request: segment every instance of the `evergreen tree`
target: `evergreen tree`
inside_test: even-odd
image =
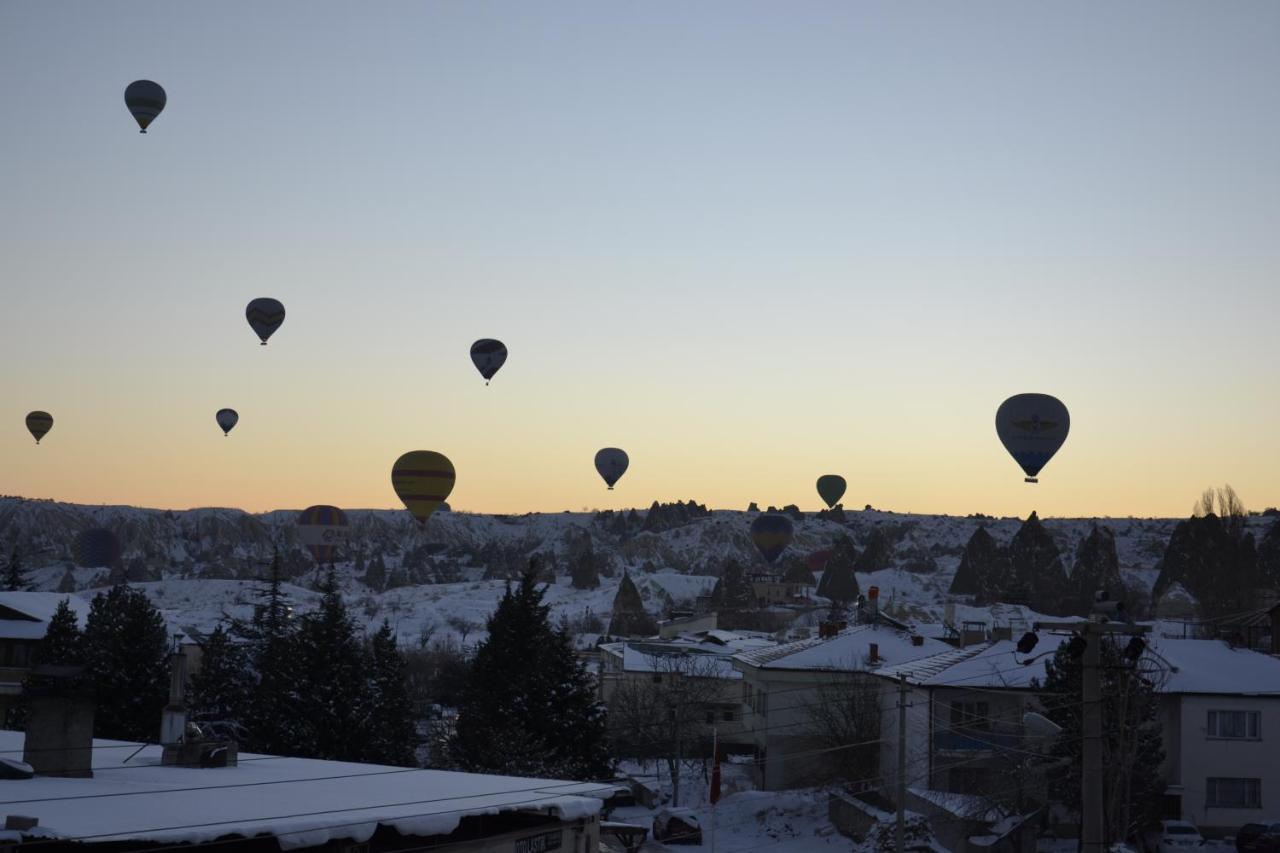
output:
[[[121,584],[99,595],[92,601],[83,638],[84,657],[87,674],[94,684],[96,700],[95,736],[154,743],[158,736],[161,711],[167,702],[169,681],[168,639],[163,618],[143,592]]]
[[[307,713],[297,690],[294,661],[295,631],[289,604],[282,590],[282,570],[278,553],[273,558],[268,576],[259,592],[260,603],[256,605],[252,623],[233,625],[234,632],[247,640],[250,666],[250,696],[247,709],[248,748],[258,752],[280,755],[308,755],[303,722]]]
[[[368,673],[370,701],[370,713],[366,724],[369,740],[365,761],[398,766],[415,766],[416,728],[412,704],[408,688],[407,663],[389,623],[385,621],[370,640]]]
[[[455,734],[450,742],[450,755],[463,770],[568,779],[598,779],[612,772],[606,746],[605,712],[595,697],[586,668],[573,652],[568,636],[554,627],[549,620],[549,607],[543,603],[544,591],[536,586],[537,566],[533,564],[515,589],[509,586],[487,624],[488,636],[479,646],[467,677]]]
[[[15,546],[12,551],[5,570],[5,590],[10,591],[23,591],[28,589],[28,581],[18,548]]]
[[[46,633],[34,649],[31,662],[33,667],[42,665],[61,666],[75,666],[84,664],[83,636],[78,624],[78,616],[70,607],[68,599],[63,599],[58,605],[46,628]]]
[[[228,721],[243,724],[247,717],[250,679],[248,654],[245,646],[234,641],[231,635],[219,624],[203,643],[200,671],[191,677],[188,699],[192,719],[198,721]]]
[[[711,597],[711,605],[716,611],[727,612],[751,610],[755,608],[755,594],[750,582],[746,577],[742,566],[736,560],[730,559],[724,565],[721,576],[713,589]]]
[[[1130,663],[1112,639],[1103,637],[1099,651],[1103,723],[1102,754],[1105,790],[1105,825],[1109,839],[1119,840],[1129,837],[1131,831],[1160,817],[1160,802],[1165,784],[1157,771],[1164,759],[1161,724],[1158,718],[1158,696],[1153,682],[1161,673],[1145,659]],[[1032,687],[1056,698],[1045,714],[1062,729],[1052,750],[1053,754],[1066,759],[1065,765],[1049,776],[1051,795],[1077,813],[1080,807],[1083,727],[1083,676],[1081,660],[1073,655],[1065,641],[1046,664],[1046,677],[1043,685],[1033,682]]]
[[[322,759],[359,761],[365,753],[369,733],[364,723],[371,704],[366,683],[363,649],[356,636],[355,627],[338,590],[334,569],[331,567],[321,584],[323,596],[317,609],[301,616],[294,645],[295,667],[298,693],[304,707],[305,755]]]

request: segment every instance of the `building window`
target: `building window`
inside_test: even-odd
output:
[[[733,722],[735,717],[734,711],[730,710],[725,710],[723,713],[723,722]]]
[[[714,710],[707,710],[705,713],[705,721],[707,725],[714,725],[715,721],[715,714]]]
[[[1206,781],[1206,807],[1254,809],[1261,809],[1260,780],[1255,778],[1231,778],[1209,777]]]
[[[1207,714],[1207,737],[1212,738],[1235,739],[1260,739],[1260,711],[1236,711],[1210,710]]]
[[[989,702],[980,702],[957,701],[950,703],[950,724],[953,729],[985,730],[989,728],[990,717]]]
[[[662,683],[662,675],[659,673],[653,673],[652,678],[653,683]]]

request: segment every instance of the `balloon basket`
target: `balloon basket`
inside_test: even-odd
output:
[[[1038,483],[1038,479],[1034,477],[1026,477],[1023,482],[1034,484]]]

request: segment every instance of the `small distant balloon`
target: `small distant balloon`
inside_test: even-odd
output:
[[[109,530],[102,528],[95,528],[81,532],[74,541],[73,552],[76,564],[83,568],[115,567],[121,555],[121,546],[116,536]]]
[[[269,338],[277,331],[284,321],[285,317],[285,309],[282,303],[275,299],[263,297],[254,299],[247,304],[246,311],[246,319],[256,335],[260,338],[261,345],[265,346]]]
[[[826,504],[828,508],[832,508],[838,503],[845,493],[847,486],[845,479],[839,475],[828,474],[819,477],[816,486],[819,494]]]
[[[53,418],[49,413],[42,411],[32,411],[26,417],[25,421],[27,429],[32,434],[38,446],[39,442],[51,429],[53,425]]]
[[[751,524],[750,531],[753,542],[768,563],[773,564],[791,542],[793,537],[793,526],[790,518],[782,514],[766,513],[758,516]]]
[[[617,481],[621,478],[628,468],[629,464],[629,458],[625,451],[618,448],[603,448],[596,453],[594,462],[597,471],[607,484],[608,488],[612,490]]]
[[[306,546],[318,563],[333,563],[337,558],[341,548],[347,544],[349,533],[348,519],[341,508],[328,505],[314,505],[302,511],[298,517],[299,541]]]
[[[996,426],[998,437],[1006,449],[1026,474],[1025,482],[1036,483],[1038,474],[1063,444],[1068,434],[1070,423],[1069,412],[1062,402],[1050,395],[1034,393],[1014,395],[1002,403],[996,414]]]
[[[425,524],[434,512],[439,509],[451,492],[456,480],[456,472],[450,459],[435,451],[419,450],[405,453],[394,463],[391,474],[392,485],[397,495],[420,524]]]
[[[471,346],[470,353],[471,359],[487,384],[504,364],[507,358],[508,352],[506,346],[500,341],[493,339],[482,339],[477,341]]]
[[[234,409],[225,408],[217,411],[215,418],[218,425],[224,432],[224,438],[234,428],[238,421],[238,414]]]
[[[139,125],[141,133],[146,133],[148,127],[163,110],[167,102],[166,93],[160,85],[150,80],[139,80],[132,83],[126,88],[124,96],[126,106]]]

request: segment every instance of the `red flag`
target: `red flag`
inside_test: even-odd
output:
[[[709,801],[713,806],[718,802],[721,796],[721,768],[718,758],[713,766],[710,783]]]

